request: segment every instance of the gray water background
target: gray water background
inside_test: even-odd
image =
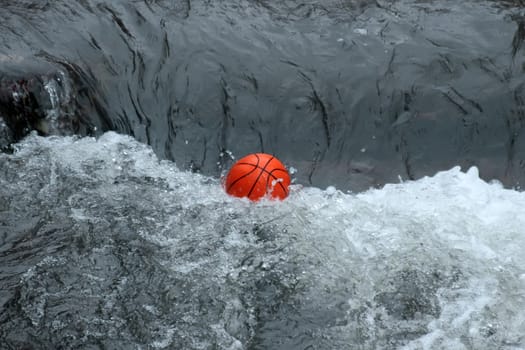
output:
[[[81,1],[0,1],[0,144],[5,153],[0,154],[0,349],[432,349],[523,349],[525,332],[523,194],[480,181],[477,170],[436,173],[456,165],[477,165],[482,179],[497,179],[510,188],[523,183],[523,10],[520,2],[466,1],[306,1]],[[226,197],[218,180],[234,159],[253,151],[271,152],[297,171],[291,197],[283,203],[263,202],[256,205]],[[424,176],[433,177],[367,192],[367,188]],[[60,137],[20,139],[32,131]],[[131,135],[134,139],[111,134],[108,129]],[[67,138],[74,134],[100,137]]]
[[[404,179],[414,179],[459,165],[466,169],[475,164],[485,180],[497,179],[509,187],[520,187],[524,177],[524,109],[523,9],[519,2],[505,1],[249,1],[83,1],[66,2],[2,1],[0,49],[4,118],[22,115],[28,122],[18,126],[18,133],[4,127],[4,145],[33,129],[49,134],[95,135],[113,129],[152,146],[159,158],[174,160],[179,167],[219,177],[235,158],[258,151],[272,153],[297,170],[297,182],[324,188],[330,184],[344,190],[359,191]],[[36,100],[14,109],[13,89]],[[23,87],[11,88],[20,79],[24,79]]]

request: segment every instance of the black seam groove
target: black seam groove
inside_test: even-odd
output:
[[[245,174],[241,176],[231,183],[227,190],[229,192],[232,187],[239,181],[244,178],[248,176],[252,173],[257,169],[259,168],[258,163],[259,165],[259,158],[256,154],[257,160],[257,164],[241,163],[239,164],[245,164],[254,166],[254,168],[252,170]]]
[[[257,168],[262,170],[263,171],[268,174],[272,174],[270,173],[274,171],[282,171],[288,174],[288,171],[284,168],[277,168],[270,170],[272,171],[270,172],[264,168],[262,168],[258,166],[256,166]],[[237,163],[234,165],[249,165],[254,166],[256,165],[251,163],[247,163],[241,162],[243,163]]]
[[[255,187],[261,176],[265,170],[266,168],[269,164],[275,157],[272,156],[266,163],[262,169],[262,170],[259,174],[257,178],[253,184],[252,187],[249,192],[247,196],[248,198],[251,195]],[[255,155],[258,159],[258,163],[259,163],[259,158],[255,153]],[[258,164],[257,165],[258,168]]]
[[[267,178],[267,187],[268,189],[268,184],[270,176],[274,178],[280,186],[286,195],[288,195],[288,191],[287,190],[284,186],[281,181],[278,181],[278,180],[282,178],[279,178],[274,175],[273,174],[274,171],[282,171],[281,167],[273,170],[267,174],[269,174],[268,180]],[[273,187],[275,187],[274,185]]]

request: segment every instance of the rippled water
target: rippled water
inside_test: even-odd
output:
[[[524,193],[520,189],[525,177],[523,40],[525,36],[523,8],[519,1],[200,1],[0,1],[0,213],[0,349],[525,349]],[[265,201],[254,203],[226,196],[219,179],[235,158],[258,151],[271,152],[296,171],[291,196],[284,202]]]
[[[6,348],[59,348],[282,349],[524,349],[525,263],[521,249],[525,243],[523,211],[525,194],[480,181],[475,167],[464,174],[456,168],[421,180],[350,195],[331,188],[325,191],[297,186],[285,202],[263,201],[256,204],[226,196],[217,180],[181,171],[169,162],[159,162],[150,149],[126,137],[110,133],[98,139],[44,138],[33,136],[18,145],[15,155],[1,155],[0,198],[4,199],[0,208],[1,248],[0,336]]]
[[[94,134],[106,130],[118,130],[152,146],[159,158],[175,160],[180,167],[217,176],[232,162],[228,154],[238,157],[257,150],[277,154],[284,162],[294,162],[299,182],[324,188],[329,185],[356,191],[402,179],[414,179],[459,165],[466,168],[477,165],[484,180],[496,178],[509,187],[521,186],[524,177],[523,54],[523,11],[519,4],[508,1],[329,1],[325,2],[267,1],[104,1],[86,0],[66,2],[3,1],[0,14],[5,19],[0,26],[0,58],[3,83],[4,118],[25,115],[19,129],[38,129],[56,134]],[[60,77],[58,116],[46,115],[54,96],[45,94]],[[12,91],[37,97],[16,108]],[[62,122],[33,120],[37,116]],[[25,78],[13,87],[13,79]]]

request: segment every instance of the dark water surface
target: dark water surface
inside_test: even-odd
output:
[[[525,267],[524,247],[525,115],[525,10],[520,1],[189,1],[148,0],[138,1],[0,1],[0,299],[0,349],[298,349],[437,349],[508,350],[525,349]],[[271,152],[297,171],[290,197],[285,201],[251,203],[226,196],[218,179],[234,159],[255,151]],[[506,187],[482,181],[496,178]]]
[[[519,186],[525,178],[524,93],[523,12],[519,3],[482,1],[298,1],[87,1],[65,2],[2,1],[0,58],[2,115],[13,130],[2,129],[4,144],[34,128],[49,133],[95,134],[105,130],[117,130],[151,145],[160,158],[175,160],[179,167],[217,176],[231,163],[230,154],[237,158],[256,151],[273,153],[297,170],[297,182],[323,187],[334,185],[345,190],[359,191],[389,182],[417,178],[456,166],[478,165],[483,179],[498,179],[508,186]],[[27,97],[17,102],[12,91]]]

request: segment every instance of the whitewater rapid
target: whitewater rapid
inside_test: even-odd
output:
[[[149,146],[110,131],[97,139],[88,137],[40,137],[33,134],[17,145],[14,154],[0,154],[0,306],[0,336],[10,348],[32,345],[35,349],[57,347],[163,349],[394,349],[525,349],[525,238],[525,193],[481,180],[476,167],[464,171],[456,167],[416,181],[407,181],[357,193],[295,185],[285,202],[266,200],[255,203],[225,195],[219,179],[181,170],[172,161],[159,161]]]

